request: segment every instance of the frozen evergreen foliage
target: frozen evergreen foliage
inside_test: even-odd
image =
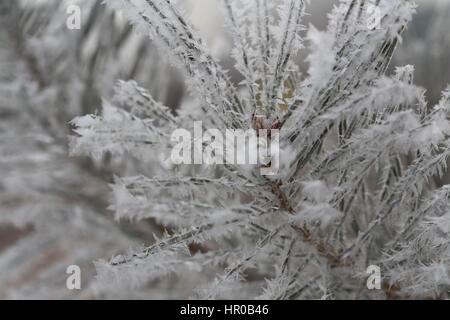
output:
[[[386,74],[391,58],[415,10],[415,4],[406,0],[341,0],[330,14],[328,28],[324,31],[301,25],[308,1],[223,0],[223,11],[234,41],[233,57],[243,80],[236,86],[222,67],[211,55],[198,33],[173,0],[107,0],[108,6],[122,12],[141,34],[147,35],[173,64],[185,72],[187,84],[197,103],[185,104],[174,114],[134,81],[118,81],[113,98],[103,100],[102,113],[73,119],[76,135],[71,138],[71,154],[88,154],[100,160],[105,154],[120,158],[127,154],[152,169],[152,175],[117,176],[112,187],[114,197],[111,206],[118,219],[140,220],[152,218],[166,228],[166,233],[147,246],[96,264],[99,284],[123,287],[144,287],[168,275],[183,277],[195,275],[196,290],[191,293],[195,298],[262,298],[273,299],[394,298],[401,297],[448,298],[450,283],[450,249],[449,245],[450,189],[438,179],[445,172],[449,151],[450,86],[437,106],[428,106],[422,89],[413,85],[413,66],[398,67],[392,77]],[[205,128],[234,129],[280,128],[280,170],[277,176],[261,176],[257,166],[222,165],[212,166],[174,165],[170,162],[171,134],[176,128],[192,128],[193,120],[202,120]],[[382,291],[369,291],[366,286],[368,265],[379,265],[382,271]],[[369,4],[378,6],[381,14],[380,26],[370,27]],[[296,58],[301,50],[308,52],[308,72],[301,75]]]

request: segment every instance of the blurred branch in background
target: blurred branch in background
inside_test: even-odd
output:
[[[116,225],[107,209],[109,193],[107,183],[112,182],[112,168],[121,172],[149,172],[152,168],[138,168],[131,157],[113,161],[108,156],[96,162],[84,157],[68,158],[67,136],[71,129],[69,121],[77,115],[96,112],[102,96],[109,95],[118,79],[139,79],[158,99],[167,100],[175,108],[183,95],[182,86],[176,95],[168,93],[172,76],[166,64],[148,41],[144,41],[114,12],[105,8],[100,1],[85,0],[76,2],[82,7],[83,28],[79,31],[66,28],[66,6],[60,1],[26,2],[9,0],[0,2],[0,177],[0,231],[0,298],[50,298],[87,297],[93,293],[89,285],[94,275],[92,260],[125,249],[136,240],[150,240],[153,232],[161,232],[152,220],[132,225],[125,222]],[[83,266],[83,292],[70,291],[65,288],[65,269],[72,264]]]

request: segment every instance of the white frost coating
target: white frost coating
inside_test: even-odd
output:
[[[307,39],[311,42],[312,52],[308,57],[309,67],[308,71],[311,81],[315,87],[322,84],[330,78],[332,74],[332,69],[335,63],[335,60],[333,50],[334,39],[331,34],[325,31],[320,31],[312,25],[310,25],[308,30]]]

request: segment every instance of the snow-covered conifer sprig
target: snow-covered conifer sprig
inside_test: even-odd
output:
[[[279,7],[266,0],[223,0],[223,8],[233,35],[235,67],[244,76],[241,84],[234,84],[211,55],[195,29],[172,0],[112,0],[106,2],[122,12],[139,31],[149,36],[185,73],[192,92],[198,100],[195,112],[177,110],[175,115],[134,82],[120,82],[112,103],[104,101],[102,115],[81,117],[73,121],[78,136],[72,138],[72,153],[99,156],[107,152],[117,156],[127,152],[146,164],[152,160],[153,177],[144,175],[116,178],[113,187],[114,199],[111,206],[118,219],[156,219],[167,232],[163,238],[144,248],[99,264],[99,280],[105,282],[113,279],[143,286],[149,281],[170,274],[197,274],[198,297],[213,298],[235,297],[236,292],[246,297],[262,297],[278,299],[319,298],[371,298],[371,291],[360,290],[366,285],[360,275],[370,261],[384,267],[382,290],[387,297],[448,297],[449,249],[447,228],[449,193],[439,178],[444,174],[449,154],[449,125],[450,89],[444,92],[441,102],[434,108],[428,108],[423,89],[413,85],[413,66],[400,67],[392,77],[386,74],[393,54],[416,7],[408,0],[376,0],[381,13],[380,28],[367,28],[367,0],[342,0],[331,12],[327,31],[319,31],[310,25],[304,41],[301,36],[305,28],[301,22],[306,9],[306,0],[279,0]],[[153,155],[168,147],[171,133],[176,128],[191,125],[196,119],[220,129],[280,129],[281,167],[278,175],[270,178],[259,175],[255,167],[247,168],[234,164],[210,166],[161,166]],[[304,43],[309,46],[307,75],[301,75],[296,58]]]

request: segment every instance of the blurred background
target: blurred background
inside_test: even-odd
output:
[[[0,299],[34,299],[173,298],[184,297],[196,283],[194,278],[181,279],[187,292],[170,290],[175,281],[169,277],[161,283],[150,283],[142,289],[126,292],[97,287],[93,261],[108,258],[127,249],[152,242],[153,234],[161,235],[164,230],[154,221],[115,221],[113,213],[109,208],[110,190],[108,186],[116,175],[151,174],[152,169],[130,157],[115,159],[106,156],[97,162],[87,158],[69,156],[70,120],[81,115],[99,112],[102,98],[111,99],[114,84],[120,79],[134,79],[153,94],[154,98],[174,109],[194,101],[185,90],[183,75],[170,65],[145,37],[135,34],[119,14],[108,9],[97,0],[62,1],[58,0],[0,0]],[[431,105],[437,103],[443,90],[450,81],[450,0],[423,0],[417,2],[419,6],[414,21],[406,32],[390,67],[411,64],[415,66],[415,83],[427,89],[427,98]],[[224,67],[230,69],[233,81],[240,81],[230,56],[231,41],[226,29],[218,0],[182,0],[180,4],[205,39],[211,51]],[[312,24],[321,30],[326,28],[328,13],[337,0],[312,0],[304,24]],[[81,30],[70,30],[66,27],[67,7],[70,3],[81,6]],[[81,290],[67,290],[66,285],[66,267],[77,264],[81,269]],[[166,294],[160,296],[151,289],[157,286],[166,290]],[[307,66],[300,57],[301,70],[306,72]]]

